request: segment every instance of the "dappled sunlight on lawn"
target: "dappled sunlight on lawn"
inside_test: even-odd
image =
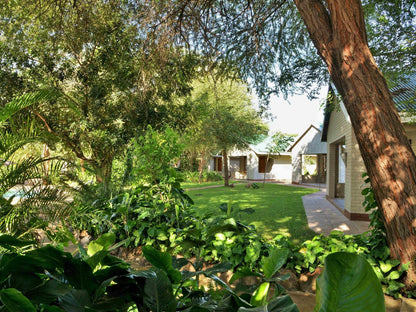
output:
[[[302,196],[315,192],[316,190],[283,185],[271,184],[266,184],[265,188],[253,189],[238,185],[233,188],[227,188],[223,187],[190,191],[188,193],[194,201],[197,208],[198,214],[214,213],[215,214],[222,213],[219,208],[220,203],[231,204],[234,209],[231,216],[247,224],[254,225],[260,234],[267,239],[271,239],[278,234],[284,235],[296,240],[303,240],[312,237],[313,233],[308,226],[307,220],[302,201]],[[248,208],[252,208],[255,212],[251,214],[237,211]]]

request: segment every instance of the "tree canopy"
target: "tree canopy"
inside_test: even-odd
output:
[[[196,81],[190,99],[192,103],[190,115],[193,121],[188,128],[189,144],[198,149],[201,157],[205,157],[204,153],[222,151],[224,158],[225,183],[228,184],[228,167],[225,154],[232,148],[246,148],[262,135],[267,134],[267,128],[254,108],[247,86],[237,81],[228,79],[224,80],[207,75],[203,80]]]
[[[108,183],[111,176],[111,166],[113,158],[124,150],[126,143],[149,124],[159,127],[165,123],[175,124],[175,118],[183,113],[168,106],[172,94],[186,94],[190,89],[188,83],[198,59],[191,54],[185,55],[180,47],[176,47],[171,43],[158,42],[159,38],[153,38],[142,7],[131,4],[127,1],[93,1],[62,2],[12,1],[2,5],[0,12],[1,35],[0,40],[0,75],[8,80],[2,100],[6,101],[16,94],[46,88],[53,88],[60,92],[53,100],[43,101],[34,107],[31,113],[54,136],[76,155],[95,170],[98,182]]]

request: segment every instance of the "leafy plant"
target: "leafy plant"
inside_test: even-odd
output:
[[[329,312],[336,311],[373,312],[385,311],[385,307],[384,298],[380,283],[371,266],[364,258],[355,254],[342,252],[338,252],[327,256],[325,262],[325,268],[322,274],[317,278],[317,288],[315,312]]]
[[[145,134],[133,140],[132,163],[131,175],[130,179],[133,181],[139,181],[142,183],[159,183],[162,179],[171,178],[176,175],[172,167],[172,163],[179,157],[183,149],[183,145],[179,141],[179,136],[174,130],[168,127],[159,132],[155,130],[149,125],[146,130]]]
[[[286,290],[278,283],[290,277],[287,275],[280,277],[275,277],[276,274],[286,262],[289,254],[289,249],[273,247],[270,251],[270,255],[262,257],[260,264],[260,268],[263,274],[246,267],[240,269],[234,274],[230,280],[230,284],[239,279],[251,276],[257,277],[261,283],[252,294],[250,298],[250,304],[257,307],[267,305],[272,300],[283,294]]]
[[[56,183],[64,178],[64,167],[68,168],[68,163],[55,157],[41,157],[27,153],[27,147],[34,143],[40,143],[45,142],[47,134],[38,129],[33,119],[23,119],[18,114],[21,110],[37,103],[54,98],[58,91],[54,90],[41,90],[20,96],[8,103],[0,111],[0,231],[22,237],[26,236],[35,237],[37,229],[45,229],[50,222],[56,222],[68,215],[70,206],[67,200],[68,196],[68,188],[64,193],[64,184]]]
[[[110,247],[115,241],[115,236],[108,233],[89,246],[88,250],[80,249],[81,253],[76,257],[50,245],[37,249],[31,250],[23,254],[13,253],[3,254],[0,261],[1,274],[0,297],[2,308],[11,311],[58,311],[80,311],[86,309],[90,311],[125,311],[136,302],[140,300],[134,292],[129,292],[126,286],[135,280],[129,275],[128,264],[114,257],[109,255]],[[6,245],[20,245],[11,239]],[[119,292],[120,288],[124,288],[124,292]],[[4,239],[0,243],[4,247]]]

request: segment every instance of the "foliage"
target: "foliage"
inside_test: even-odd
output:
[[[289,256],[289,250],[285,248],[271,248],[268,255],[262,257],[260,270],[250,270],[242,267],[232,276],[230,283],[245,277],[254,276],[261,281],[252,291],[248,288],[238,293],[217,276],[231,269],[230,263],[222,263],[201,269],[185,258],[175,258],[150,246],[143,246],[143,254],[153,267],[134,272],[127,263],[109,254],[122,243],[114,245],[116,235],[109,233],[90,243],[87,250],[79,245],[79,252],[74,256],[50,245],[37,249],[23,249],[31,246],[34,242],[17,240],[10,236],[4,235],[0,236],[0,245],[3,249],[0,264],[3,277],[0,283],[0,305],[10,311],[63,311],[76,310],[101,311],[184,311],[245,311],[298,312],[297,308],[279,283],[287,277],[277,275]],[[368,263],[361,257],[347,253],[335,253],[327,257],[324,272],[319,278],[317,284],[317,304],[314,311],[334,311],[338,307],[356,306],[355,311],[360,311],[369,305],[366,311],[382,311],[384,300],[377,278]],[[200,276],[205,276],[221,288],[204,290]],[[354,292],[354,296],[337,296],[343,292]],[[197,270],[187,270],[189,264]]]
[[[110,184],[112,160],[123,153],[127,144],[150,123],[159,128],[168,123],[175,125],[187,112],[172,104],[171,95],[187,94],[190,89],[188,82],[193,76],[198,60],[193,53],[184,54],[184,50],[169,43],[156,34],[150,32],[149,26],[152,22],[146,16],[148,12],[145,6],[137,6],[128,1],[112,2],[98,0],[54,3],[50,5],[39,1],[8,2],[0,7],[2,35],[0,39],[0,51],[2,58],[0,65],[0,76],[7,78],[7,94],[19,94],[45,87],[59,89],[60,95],[37,104],[27,113],[37,119],[53,138],[53,142],[59,141],[78,158],[82,160],[95,171],[97,182]],[[139,15],[144,19],[132,22]]]
[[[217,172],[213,171],[203,171],[201,180],[200,177],[200,173],[196,171],[183,171],[185,172],[181,172],[181,174],[185,183],[188,182],[199,182],[197,183],[203,182],[222,181],[223,177]]]
[[[376,59],[377,63],[386,79],[391,83],[398,80],[406,74],[414,72],[415,64],[416,39],[414,31],[414,20],[416,16],[414,0],[392,1],[388,2],[379,0],[371,1],[367,0],[363,2],[364,11],[366,15],[368,38],[371,51]]]
[[[104,197],[100,200],[95,200],[79,207],[72,217],[72,224],[76,229],[86,230],[95,237],[112,230],[120,240],[127,239],[126,245],[137,246],[152,244],[155,246],[166,246],[161,249],[170,247],[169,239],[173,239],[178,231],[186,225],[187,219],[181,217],[192,202],[190,198],[180,189],[179,183],[174,181],[164,181],[154,185],[141,185],[108,199]]]
[[[42,143],[46,140],[47,134],[36,127],[31,119],[24,120],[15,117],[19,112],[25,108],[56,96],[56,90],[40,90],[17,97],[3,107],[0,112],[0,231],[18,236],[35,236],[37,230],[46,228],[50,222],[55,222],[67,215],[70,206],[66,200],[69,192],[61,182],[67,178],[65,172],[69,167],[69,163],[56,157],[43,157],[31,154],[29,146],[34,143]]]
[[[289,252],[289,250],[284,248],[272,247],[269,252],[269,256],[263,256],[260,262],[260,269],[264,274],[251,270],[246,267],[240,269],[230,278],[230,283],[232,283],[236,280],[250,276],[253,276],[260,279],[260,285],[253,293],[249,302],[255,306],[264,306],[270,301],[280,296],[285,293],[285,289],[277,282],[283,281],[289,277],[288,275],[277,277],[276,275],[281,268],[286,263]]]
[[[132,168],[130,180],[141,183],[158,183],[167,177],[172,178],[175,174],[172,166],[182,153],[183,146],[179,141],[179,136],[174,130],[168,127],[161,131],[153,130],[151,126],[148,126],[144,135],[139,137],[133,141],[132,158]]]
[[[286,134],[279,131],[276,131],[271,137],[271,141],[268,145],[267,148],[267,152],[271,154],[276,153],[284,152],[290,145],[290,144],[294,142],[294,139],[295,135]]]
[[[188,150],[196,150],[201,159],[200,170],[204,169],[203,164],[210,153],[219,151],[226,153],[233,148],[246,148],[261,135],[267,133],[267,127],[261,119],[257,111],[254,109],[251,98],[247,91],[247,87],[241,81],[229,79],[221,79],[214,73],[211,77],[207,75],[199,81],[195,81],[193,86],[194,88],[190,96],[185,100],[193,104],[190,108],[190,113],[191,122],[187,130],[187,142]],[[224,184],[228,187],[228,161],[223,153],[224,178]]]
[[[338,252],[330,254],[325,260],[325,268],[322,274],[317,278],[317,285],[316,304],[314,311],[318,312],[343,311],[372,311],[376,312],[385,310],[384,296],[378,279],[369,263],[362,257],[355,254],[342,252]]]
[[[133,289],[128,290],[129,281],[134,284],[134,279],[129,274],[128,265],[120,260],[109,255],[110,246],[115,240],[114,235],[109,234],[102,237],[89,246],[88,250],[80,249],[81,253],[76,257],[50,245],[41,248],[28,251],[21,255],[13,252],[2,255],[0,263],[2,273],[0,299],[2,307],[10,311],[58,311],[81,310],[88,308],[92,311],[126,311],[129,306],[133,305],[135,301],[139,301],[138,293],[134,293]],[[123,284],[124,291],[119,292]],[[3,240],[0,245],[4,246]]]
[[[385,241],[379,241],[378,235],[374,236],[372,232],[368,232],[360,235],[345,235],[341,232],[337,231],[333,231],[329,236],[319,235],[315,236],[312,240],[308,240],[300,245],[294,244],[286,238],[282,236],[276,236],[274,243],[278,246],[287,247],[290,251],[286,267],[294,270],[299,273],[307,271],[314,272],[316,268],[324,266],[325,260],[329,255],[339,252],[345,252],[357,254],[365,258],[371,265],[382,286],[384,293],[397,298],[401,296],[403,286],[405,285],[400,281],[407,269],[407,266],[399,266],[399,261],[390,259],[390,251]],[[415,296],[408,292],[406,295],[410,297]]]

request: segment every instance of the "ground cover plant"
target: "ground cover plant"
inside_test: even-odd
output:
[[[150,246],[143,247],[143,254],[153,267],[138,271],[132,270],[129,264],[111,255],[110,251],[118,246],[114,244],[116,238],[113,233],[108,233],[89,244],[87,250],[79,245],[79,252],[73,255],[53,245],[32,249],[33,242],[19,240],[7,235],[0,236],[1,255],[0,260],[1,275],[0,288],[0,309],[10,311],[144,311],[163,311],[167,312],[182,311],[227,311],[231,312],[244,311],[299,312],[297,307],[278,283],[286,278],[279,275],[279,271],[286,261],[289,251],[284,248],[273,248],[269,255],[262,257],[260,271],[239,270],[232,276],[231,281],[237,280],[247,276],[256,276],[261,280],[261,284],[237,293],[224,281],[217,276],[232,267],[226,263],[221,263],[202,270],[188,271],[183,267],[191,262],[184,258],[175,258]],[[369,264],[362,258],[353,254],[339,253],[329,256],[326,260],[327,271],[318,282],[317,307],[322,311],[335,311],[335,309],[345,309],[349,311],[381,311],[385,306],[379,282]],[[218,287],[207,290],[200,282],[201,275],[212,280]],[[347,296],[340,301],[337,294],[350,292],[354,291],[355,296]],[[335,285],[337,292],[330,292]]]
[[[198,209],[198,213],[203,214],[217,213],[218,207],[223,203],[229,204],[236,210],[241,209],[254,208],[254,213],[250,214],[240,213],[236,218],[246,224],[250,225],[254,225],[258,232],[266,239],[271,239],[277,235],[282,234],[288,236],[296,242],[302,242],[313,237],[315,233],[309,229],[301,197],[308,194],[315,192],[316,190],[276,184],[266,184],[264,188],[261,187],[257,189],[248,188],[243,185],[235,184],[233,188],[225,188],[225,187],[194,190],[187,191],[189,195],[193,200]]]

